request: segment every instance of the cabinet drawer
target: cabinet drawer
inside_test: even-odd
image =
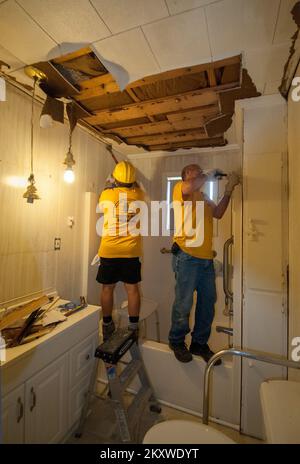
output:
[[[79,381],[83,378],[90,375],[93,364],[95,350],[99,342],[99,336],[97,331],[94,334],[83,341],[70,351],[70,390]]]

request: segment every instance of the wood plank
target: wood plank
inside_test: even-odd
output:
[[[115,133],[122,137],[126,137],[143,135],[148,135],[166,132],[169,132],[173,130],[172,124],[168,121],[157,122],[144,124],[139,124],[131,126],[122,127],[111,129],[103,130],[103,133]]]
[[[142,79],[130,83],[128,87],[133,88],[151,84],[165,80],[172,79],[180,77],[188,76],[206,71],[210,69],[214,69],[235,64],[242,64],[242,55],[237,55],[232,57],[220,60],[210,63],[181,68],[154,75],[148,76]]]
[[[173,143],[184,141],[190,141],[195,140],[206,139],[207,137],[205,130],[202,128],[184,131],[166,133],[162,135],[157,135],[159,134],[147,136],[130,137],[126,139],[126,143],[130,145],[159,145],[167,143]]]
[[[168,144],[157,145],[149,146],[146,148],[150,151],[174,151],[179,149],[198,148],[196,147],[203,148],[208,148],[218,146],[223,146],[227,144],[223,136],[222,137],[218,137],[214,138],[201,140],[197,141],[184,142]]]
[[[85,118],[86,121],[92,125],[108,124],[114,122],[122,121],[144,117],[149,115],[164,114],[202,106],[206,106],[218,103],[218,94],[211,90],[198,90],[200,91],[189,92],[180,96],[170,97],[146,101],[147,102],[133,104],[115,108],[108,110],[106,109],[95,112],[95,115]]]
[[[207,72],[208,74],[208,76],[210,87],[214,87],[217,86],[217,82],[216,78],[215,69],[212,67],[210,67]]]
[[[46,295],[36,299],[26,304],[21,305],[18,307],[12,310],[0,320],[0,330],[9,326],[20,319],[21,319],[32,313],[34,311],[49,303],[49,299]]]
[[[116,82],[109,82],[105,84],[104,83],[100,85],[97,87],[90,88],[80,92],[79,94],[74,97],[76,101],[83,101],[94,98],[109,94],[116,93],[120,92],[120,88]]]
[[[110,73],[106,73],[96,77],[82,81],[79,84],[81,89],[90,89],[111,83],[115,83],[116,85],[116,82],[114,78]]]
[[[193,111],[188,111],[177,113],[172,113],[167,115],[168,120],[171,122],[175,130],[182,130],[195,128],[201,126],[203,126],[205,121],[220,114],[219,105],[211,105],[201,109],[197,109]]]
[[[60,57],[56,58],[52,60],[53,62],[58,64],[62,64],[66,62],[88,54],[92,52],[91,48],[89,47],[84,47],[86,48],[81,48],[81,49],[74,52],[69,53]]]

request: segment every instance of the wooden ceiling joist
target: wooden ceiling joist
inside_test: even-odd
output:
[[[168,143],[166,144],[149,146],[148,149],[150,151],[174,151],[180,149],[186,149],[198,147],[201,148],[207,148],[212,147],[223,146],[227,143],[223,136],[222,137],[218,137],[186,142]]]
[[[200,90],[198,91],[188,92],[186,94],[174,97],[169,97],[151,100],[142,103],[136,103],[107,110],[107,109],[95,112],[94,116],[87,117],[86,121],[92,125],[98,125],[144,117],[149,115],[166,114],[171,112],[180,111],[193,108],[215,104],[218,104],[218,95],[214,92],[210,90]]]
[[[174,150],[181,148],[221,146],[225,144],[224,133],[230,122],[232,111],[224,113],[224,108],[233,108],[225,105],[223,96],[229,91],[238,91],[242,85],[242,56],[238,55],[226,59],[168,71],[158,74],[148,76],[131,83],[122,91],[115,79],[105,68],[90,47],[85,48],[58,58],[49,63],[56,65],[57,80],[72,80],[74,91],[65,96],[73,99],[86,112],[81,118],[83,124],[109,138],[132,145],[142,146],[147,150]]]
[[[159,145],[169,143],[173,143],[184,141],[184,142],[189,141],[207,139],[207,135],[203,127],[199,129],[193,130],[174,132],[167,133],[163,134],[158,134],[146,136],[128,137],[125,142],[130,145],[148,145],[146,146]]]

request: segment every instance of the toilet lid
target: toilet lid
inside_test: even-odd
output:
[[[236,443],[222,433],[209,426],[194,422],[181,420],[171,420],[157,424],[150,429],[146,434],[143,441],[143,444],[233,444]]]

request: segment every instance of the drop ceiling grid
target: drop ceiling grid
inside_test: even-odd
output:
[[[21,5],[24,10],[39,24],[42,29],[47,31],[58,43],[67,42],[83,42],[90,43],[103,38],[110,36],[111,33],[88,0],[17,0],[17,3]]]

